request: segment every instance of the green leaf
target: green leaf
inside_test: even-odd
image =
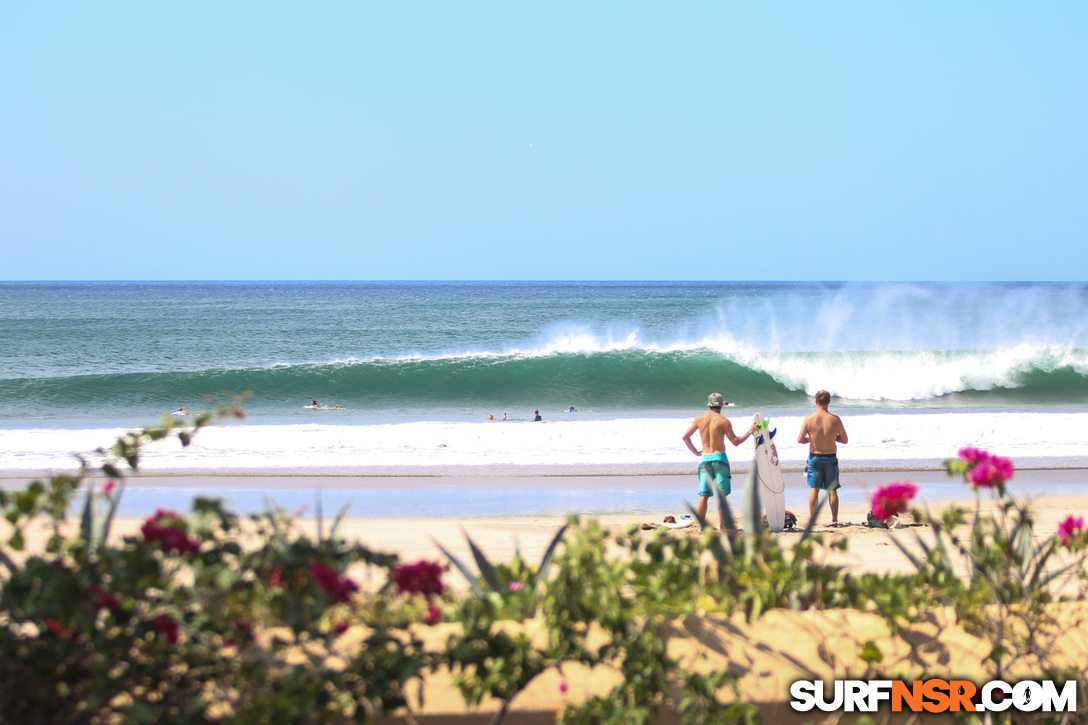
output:
[[[544,554],[537,572],[537,581],[543,580],[550,565],[554,553],[558,544],[570,524],[564,524],[558,531],[551,541]]]
[[[804,542],[808,540],[811,535],[819,515],[825,504],[825,498],[819,498],[816,507],[811,513],[810,517],[802,533],[800,542]]]
[[[753,459],[750,469],[746,477],[744,490],[743,513],[744,530],[746,534],[759,535],[762,529],[762,518],[760,512],[762,508],[762,504],[756,466],[756,459]]]
[[[456,557],[444,548],[442,545],[435,541],[436,546],[465,577],[468,581],[473,592],[477,597],[482,597],[485,593],[482,587],[480,586],[474,573]]]
[[[883,662],[883,653],[873,640],[867,640],[858,655],[860,659],[870,665]]]
[[[338,538],[340,528],[350,508],[351,502],[347,500],[341,508],[334,519],[334,520],[329,532],[329,541],[334,540]]]
[[[81,525],[80,529],[83,540],[89,543],[94,540],[93,531],[94,520],[93,507],[95,498],[94,483],[89,480],[87,484],[87,491],[81,519]]]
[[[475,544],[470,537],[466,533],[466,539],[482,576],[485,581],[492,590],[501,594],[503,590],[494,567],[479,548]]]
[[[919,571],[924,570],[924,564],[912,552],[907,549],[903,543],[899,541],[898,537],[889,532],[887,535],[889,539],[893,542],[915,567]]]
[[[109,503],[109,507],[105,515],[96,545],[99,547],[103,547],[107,541],[115,514],[125,488],[125,481],[122,477],[115,481],[115,487],[112,498]]]
[[[732,539],[737,529],[733,515],[726,496],[721,490],[714,486],[715,495],[721,512],[722,524],[731,532],[735,532],[729,534]]]

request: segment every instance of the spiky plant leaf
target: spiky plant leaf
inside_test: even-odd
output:
[[[479,583],[474,573],[463,563],[455,556],[447,550],[442,545],[435,541],[437,547],[464,576],[469,583],[474,594],[479,597],[485,596],[485,592]]]
[[[495,568],[480,549],[476,545],[466,533],[466,539],[476,563],[480,570],[481,575],[492,591],[502,593],[502,587],[499,581]]]
[[[744,497],[742,505],[744,528],[746,534],[759,535],[762,529],[762,521],[760,512],[762,508],[759,480],[756,468],[756,461],[754,458],[745,480]]]

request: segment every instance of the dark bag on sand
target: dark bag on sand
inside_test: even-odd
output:
[[[878,517],[871,511],[867,513],[867,526],[874,528],[887,529],[888,527],[885,521]]]
[[[787,530],[791,529],[796,525],[797,521],[796,515],[787,510],[784,515],[784,529]],[[764,528],[769,528],[768,516],[764,515],[762,521]]]

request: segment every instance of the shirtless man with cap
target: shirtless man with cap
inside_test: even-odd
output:
[[[708,411],[696,417],[691,425],[682,436],[683,441],[693,454],[702,458],[698,471],[700,481],[699,500],[697,511],[700,518],[705,519],[709,498],[714,495],[710,486],[711,480],[724,495],[731,493],[731,475],[729,463],[725,451],[724,442],[726,438],[735,446],[739,446],[752,435],[755,429],[755,423],[742,437],[737,437],[729,420],[721,414],[721,408],[726,405],[721,393],[712,393],[708,399]],[[702,448],[697,450],[691,439],[696,430],[700,433]],[[723,512],[719,504],[719,527],[724,530],[725,526]]]
[[[801,426],[798,443],[809,445],[809,453],[805,469],[810,492],[809,500],[810,516],[814,516],[819,498],[819,490],[827,490],[832,516],[832,526],[838,526],[839,497],[837,491],[840,486],[837,453],[837,444],[848,444],[848,437],[840,418],[828,411],[831,395],[827,390],[819,390],[815,396],[817,411],[806,416]]]

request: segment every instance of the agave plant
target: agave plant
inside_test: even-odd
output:
[[[478,576],[464,563],[440,544],[435,544],[468,581],[473,593],[480,598],[498,599],[514,616],[532,616],[538,605],[540,593],[557,546],[570,524],[564,524],[553,537],[543,555],[539,565],[534,569],[530,568],[521,555],[520,547],[516,545],[515,558],[508,564],[493,564],[466,532],[465,537],[479,572]]]

